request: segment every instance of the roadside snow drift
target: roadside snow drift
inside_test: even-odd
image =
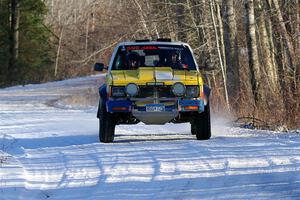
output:
[[[78,96],[84,99],[87,90],[97,92],[97,88],[101,83],[103,76],[94,76],[44,84],[14,87],[0,90],[0,199],[22,199],[26,200],[31,199],[151,199],[300,199],[300,140],[299,133],[285,133],[266,131],[247,130],[218,125],[218,119],[213,119],[213,136],[211,140],[205,141],[198,141],[190,133],[190,124],[169,124],[162,126],[147,126],[142,124],[125,126],[117,126],[115,142],[111,144],[103,144],[98,142],[98,121],[96,117],[97,99],[94,106],[67,105],[64,98]]]

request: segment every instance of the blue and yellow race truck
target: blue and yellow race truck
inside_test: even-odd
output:
[[[188,44],[181,42],[173,42],[165,40],[152,41],[144,40],[145,41],[125,42],[119,43],[115,48],[110,61],[109,66],[105,67],[103,63],[96,63],[94,67],[95,71],[102,71],[107,68],[106,81],[99,89],[100,98],[97,115],[99,119],[99,137],[100,141],[106,143],[113,142],[115,133],[115,126],[121,124],[136,124],[140,122],[147,124],[184,123],[188,122],[191,123],[191,133],[195,135],[198,140],[208,140],[211,136],[210,109],[209,102],[210,88],[204,84],[203,77],[193,55],[192,49]]]

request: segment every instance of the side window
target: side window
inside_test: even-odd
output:
[[[119,69],[121,65],[121,57],[119,53],[116,57],[115,64],[115,69]]]
[[[157,55],[149,55],[145,57],[145,65],[148,66],[157,66],[157,64],[159,61],[159,56]]]
[[[196,65],[195,65],[193,57],[192,52],[190,52],[190,50],[186,47],[184,51],[182,53],[182,62],[185,66],[186,64],[190,70],[194,70],[196,69]]]
[[[119,70],[123,68],[124,66],[124,54],[122,50],[121,52],[121,47],[119,47],[119,48],[113,62],[112,70]]]

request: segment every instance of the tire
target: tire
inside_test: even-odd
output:
[[[211,130],[210,113],[210,109],[209,104],[207,104],[204,109],[204,112],[197,114],[191,122],[191,131],[193,135],[196,135],[197,140],[206,140],[210,139],[211,135]]]
[[[113,142],[115,133],[115,128],[116,124],[114,119],[113,114],[109,113],[106,111],[106,107],[104,103],[99,103],[100,106],[99,111],[99,138],[100,142],[106,143],[110,143]]]
[[[196,131],[197,133],[196,129],[197,129],[195,122],[191,122],[191,131],[192,135],[196,135]]]

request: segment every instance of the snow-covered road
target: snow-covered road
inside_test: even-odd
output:
[[[26,200],[31,199],[148,199],[300,199],[300,133],[283,133],[226,127],[217,119],[213,119],[213,136],[211,140],[198,142],[190,132],[190,124],[169,124],[162,126],[146,126],[142,124],[127,126],[117,126],[116,131],[115,143],[109,144],[98,143],[98,122],[95,108],[87,109],[80,109],[61,104],[55,100],[70,95],[78,94],[100,83],[102,76],[94,76],[44,84],[9,88],[0,90],[0,199],[22,199]]]

